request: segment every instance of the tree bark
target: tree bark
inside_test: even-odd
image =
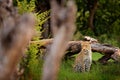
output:
[[[35,20],[32,14],[27,14],[19,15],[17,12],[15,7],[13,7],[12,2],[12,0],[0,0],[0,80],[16,80],[14,76],[13,77],[16,67],[16,66],[18,63],[23,54],[24,50],[26,47],[28,43],[31,39],[33,35],[33,27],[35,23],[34,20]]]
[[[64,55],[67,48],[67,44],[68,42],[72,37],[75,30],[75,23],[76,7],[74,1],[75,0],[68,0],[65,4],[64,2],[65,1],[67,0],[60,0],[63,1],[63,4],[61,1],[61,4],[60,5],[57,1],[59,0],[50,0],[51,8],[51,26],[53,33],[54,37],[53,39],[53,43],[51,44],[50,51],[48,51],[48,53],[45,59],[45,61],[43,69],[43,73],[42,80],[57,80],[57,76],[59,69],[62,58]],[[64,6],[62,5],[66,4],[66,6]]]
[[[88,23],[88,27],[92,30],[94,30],[94,27],[93,23],[95,12],[97,8],[98,4],[98,0],[93,0],[95,1],[89,0],[88,1],[87,6],[88,4],[89,14]]]
[[[119,52],[120,49],[116,47],[114,47],[110,45],[106,44],[102,44],[95,42],[91,42],[92,53],[93,52],[98,52],[104,56],[105,57],[103,57],[98,60],[102,63],[104,63],[108,61],[108,60],[112,58],[113,59],[116,61],[119,61],[120,59],[119,60],[120,54],[120,50]],[[67,45],[67,47],[68,47],[66,52],[66,56],[71,56],[80,52],[81,50],[81,42],[83,41],[69,41]],[[47,46],[52,44],[53,40],[54,39],[44,39],[46,40],[34,41],[29,42],[32,44],[41,44],[41,48],[44,48],[42,47],[47,48]]]

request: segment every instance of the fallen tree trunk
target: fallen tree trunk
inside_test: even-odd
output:
[[[119,48],[111,46],[112,45],[103,44],[95,42],[93,42],[92,44],[91,42],[92,52],[98,52],[104,56],[98,60],[102,63],[105,63],[110,59],[112,58],[113,59],[116,61],[120,61],[119,57],[120,57],[119,53],[120,55],[119,51],[120,53]],[[69,41],[68,46],[66,53],[66,56],[71,56],[80,52],[81,50],[81,42],[83,41]],[[41,45],[40,48],[47,48],[47,46],[52,44],[53,39],[43,39],[45,40],[35,41],[31,41],[31,44],[40,44]]]

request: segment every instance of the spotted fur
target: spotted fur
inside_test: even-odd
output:
[[[90,69],[92,62],[92,57],[91,46],[90,42],[85,41],[81,43],[82,48],[81,52],[77,55],[75,61],[74,66],[73,66],[75,71],[78,72],[88,72]]]

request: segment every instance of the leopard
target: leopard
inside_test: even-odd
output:
[[[77,72],[89,72],[91,67],[92,61],[92,57],[91,44],[89,41],[85,41],[81,42],[81,47],[82,49],[81,50],[76,57],[75,60],[73,67],[74,71]]]

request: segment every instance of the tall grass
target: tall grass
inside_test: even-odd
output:
[[[80,73],[74,72],[73,67],[74,62],[74,58],[67,60],[63,60],[62,62],[58,76],[58,80],[120,80],[120,63],[115,63],[110,61],[108,64],[104,65],[101,64],[96,61],[97,60],[101,57],[101,55],[96,53],[93,53],[93,60],[97,62],[95,63],[93,63],[91,68],[90,72],[89,72]],[[34,63],[37,62],[36,59],[36,58],[33,57],[30,62],[32,62],[31,65],[32,64],[30,68],[30,64],[28,69],[26,68],[28,71],[29,69],[29,71],[25,73],[24,78],[21,78],[21,80],[40,80],[40,79],[42,75],[42,69],[43,61],[42,59],[38,59],[39,60],[38,62],[39,64]],[[32,52],[31,50],[30,52]]]
[[[79,73],[75,72],[74,71],[72,67],[72,66],[74,62],[73,60],[66,60],[68,61],[63,61],[62,65],[61,66],[58,78],[58,80],[120,80],[120,75],[119,77],[120,73],[120,63],[116,63],[110,62],[108,64],[104,65],[100,64],[101,63],[96,62],[96,64],[92,64],[92,66],[90,72]],[[98,59],[97,56],[98,55],[98,57],[102,56],[98,54],[95,54],[92,56],[96,56],[92,59],[94,60]]]

